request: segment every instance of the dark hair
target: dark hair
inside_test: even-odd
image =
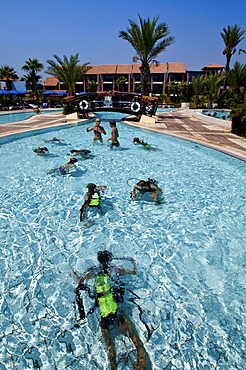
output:
[[[96,185],[93,183],[89,183],[87,186],[88,190],[91,191],[95,190],[96,189]]]
[[[116,127],[116,123],[115,120],[110,120],[110,125],[114,126],[115,127]]]
[[[133,140],[133,142],[140,142],[140,139],[137,137],[136,136]]]
[[[140,180],[136,185],[140,186],[144,186],[147,185],[147,182],[143,180]]]
[[[109,263],[111,262],[113,258],[113,254],[110,252],[106,250],[102,251],[99,251],[97,254],[97,258],[99,263],[103,265],[104,267],[108,267]]]
[[[71,163],[75,163],[79,161],[74,157],[73,156],[70,160]]]

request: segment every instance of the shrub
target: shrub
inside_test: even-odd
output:
[[[63,110],[63,114],[66,115],[69,113],[69,109],[67,105],[64,105]]]
[[[232,127],[231,132],[239,136],[241,136],[246,137],[246,106],[244,105],[233,109],[232,108],[231,115],[230,113],[232,120]]]
[[[242,102],[242,95],[241,93],[234,90],[229,89],[224,91],[218,96],[218,107],[223,109],[224,108],[230,109],[234,108],[239,104]]]

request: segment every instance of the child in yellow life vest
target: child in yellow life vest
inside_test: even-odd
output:
[[[94,183],[89,183],[87,186],[88,191],[86,192],[85,197],[85,201],[80,210],[80,221],[83,221],[85,217],[85,212],[88,206],[89,207],[98,207],[96,208],[100,209],[100,190],[107,188],[105,187],[107,186],[102,186],[98,188],[97,187]]]
[[[77,272],[73,270],[72,272],[75,276],[78,282],[78,286],[75,290],[76,296],[76,301],[78,305],[78,310],[82,315],[81,319],[85,318],[85,312],[82,299],[79,294],[80,290],[90,290],[84,282],[87,280],[94,278],[95,282],[94,283],[96,303],[94,309],[95,310],[99,311],[100,328],[109,352],[109,358],[111,370],[117,370],[116,357],[116,353],[111,332],[113,328],[118,328],[122,334],[128,337],[132,342],[136,348],[137,352],[137,363],[133,363],[134,369],[143,370],[148,370],[148,365],[147,354],[143,345],[130,319],[126,313],[124,307],[124,288],[116,284],[120,276],[131,274],[136,274],[136,265],[134,260],[130,257],[116,258],[119,259],[131,261],[133,265],[133,270],[128,270],[115,266],[111,263],[114,258],[112,254],[112,253],[106,250],[104,251],[99,251],[97,255],[99,266],[93,266],[86,272],[84,276],[79,276]]]

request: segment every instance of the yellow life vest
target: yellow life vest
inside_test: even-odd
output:
[[[94,193],[91,198],[89,204],[89,206],[99,206],[100,200],[100,195],[98,193]]]
[[[113,295],[111,292],[111,286],[109,283],[110,277],[106,274],[104,274],[96,277],[95,286],[96,292],[101,296],[97,297],[100,310],[100,314],[102,317],[106,317],[110,314],[114,314],[116,311],[118,306],[114,299]]]

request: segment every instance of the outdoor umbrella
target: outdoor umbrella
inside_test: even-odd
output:
[[[53,91],[45,91],[41,94],[44,95],[56,95],[57,93]]]
[[[15,95],[19,94],[18,93],[18,91],[16,90],[12,90],[8,91],[8,94]]]
[[[55,92],[55,94],[60,95],[67,95],[67,93],[66,92],[58,91],[60,92]]]
[[[52,100],[50,95],[58,95],[56,92],[52,91],[45,91],[41,94],[44,95],[49,95],[48,97],[49,107],[51,106],[51,100]]]
[[[30,94],[30,92],[26,91],[17,91],[17,93],[21,95],[22,94]]]

